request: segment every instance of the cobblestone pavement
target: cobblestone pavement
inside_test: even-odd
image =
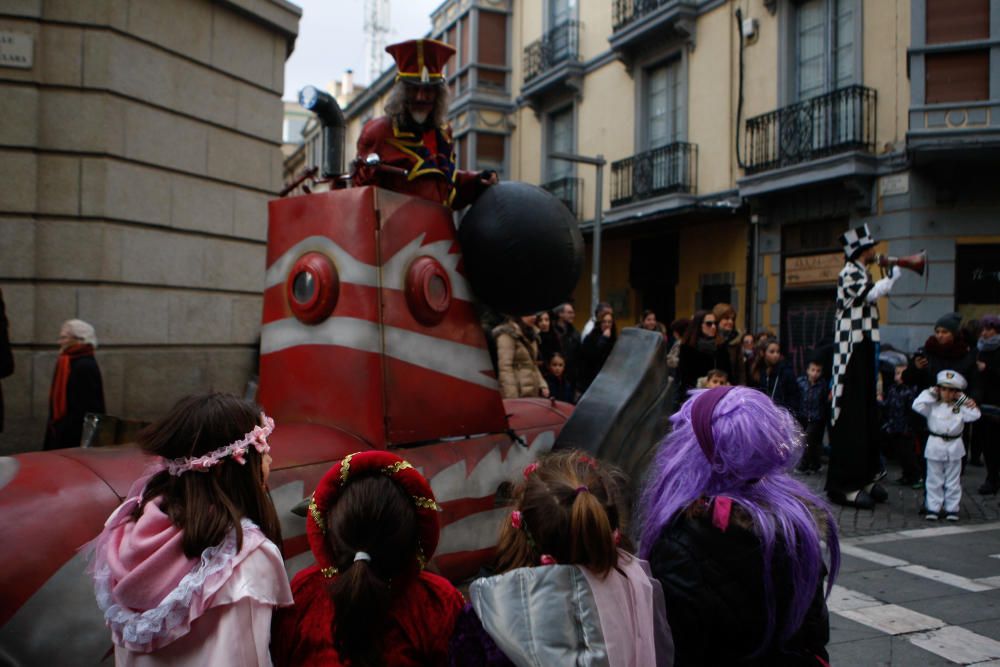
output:
[[[831,640],[828,647],[832,666],[907,666],[968,665],[1000,667],[1000,508],[997,496],[980,496],[976,491],[986,475],[983,468],[968,467],[963,476],[963,494],[959,523],[927,521],[919,512],[924,492],[892,483],[900,471],[891,464],[885,485],[890,500],[871,511],[834,507],[841,526],[842,568],[830,600]],[[826,475],[800,476],[802,480],[822,496]]]
[[[928,523],[920,511],[923,501],[923,490],[915,490],[908,486],[898,486],[892,481],[900,477],[900,469],[890,462],[888,473],[882,484],[889,494],[887,503],[877,505],[874,510],[863,510],[834,506],[834,512],[838,519],[842,538],[875,534],[884,532],[926,527]],[[962,476],[963,492],[960,513],[960,524],[1000,521],[1000,499],[996,496],[982,496],[976,492],[985,479],[985,468],[968,466]],[[824,486],[826,478],[825,468],[817,475],[795,475],[821,497],[825,498]]]

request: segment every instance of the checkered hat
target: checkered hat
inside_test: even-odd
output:
[[[875,245],[875,241],[871,234],[867,224],[861,226],[847,231],[840,237],[840,241],[843,245],[845,254],[849,259],[853,259],[857,253],[864,249]]]
[[[967,385],[967,381],[961,374],[956,371],[950,370],[942,370],[937,375],[936,382],[939,387],[947,387],[960,390],[964,390]]]

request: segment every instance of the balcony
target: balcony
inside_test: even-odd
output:
[[[876,90],[855,84],[746,120],[746,173],[753,174],[818,160],[837,154],[856,152],[874,154],[876,131]]]
[[[696,21],[699,3],[695,0],[612,0],[613,22],[613,33],[609,38],[610,47],[620,55],[630,71],[634,57],[647,47],[660,45],[673,41],[694,42]]]
[[[697,187],[697,145],[685,142],[677,142],[641,153],[612,163],[611,206],[616,207],[643,200],[671,194],[695,194]]]
[[[520,95],[532,108],[537,108],[542,99],[551,94],[568,90],[579,92],[582,87],[583,66],[579,59],[579,23],[575,21],[566,21],[549,30],[543,37],[524,48],[523,57],[524,81]]]
[[[947,161],[974,158],[992,158],[1000,144],[1000,100],[995,100],[914,105],[909,109],[909,129],[907,133],[907,148],[915,163],[920,164],[935,161]]]
[[[541,185],[542,188],[550,192],[557,198],[561,200],[578,220],[582,214],[581,198],[582,194],[582,178],[565,177],[547,182]]]

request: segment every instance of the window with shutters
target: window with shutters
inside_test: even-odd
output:
[[[925,102],[929,104],[988,100],[989,96],[989,70],[990,52],[988,48],[973,49],[963,48],[955,51],[927,53],[925,57]],[[926,44],[953,44],[988,39],[990,35],[990,0],[926,0]]]
[[[574,126],[573,107],[569,106],[550,114],[548,118],[547,147],[546,155],[556,152],[572,153],[574,149]],[[552,159],[546,159],[546,180],[551,181],[572,176],[573,172],[573,164],[564,160]]]
[[[806,0],[795,7],[795,49],[794,78],[796,99],[800,101],[860,82],[857,75],[857,67],[860,55],[856,47],[859,10],[857,0]]]
[[[682,139],[682,129],[683,115],[682,111],[683,99],[681,84],[680,58],[647,69],[645,80],[645,149],[658,148]]]

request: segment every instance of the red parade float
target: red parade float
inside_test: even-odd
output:
[[[501,399],[473,295],[503,294],[502,310],[523,313],[554,306],[574,289],[581,266],[582,240],[574,219],[557,199],[533,186],[510,182],[489,187],[456,230],[452,211],[439,203],[373,186],[346,187],[350,179],[338,174],[342,153],[343,117],[332,98],[312,90],[303,105],[316,111],[324,125],[323,179],[310,172],[315,192],[270,202],[260,353],[259,403],[278,425],[272,435],[271,494],[281,520],[287,569],[292,574],[313,561],[305,536],[304,504],[329,466],[349,453],[369,449],[390,449],[412,463],[430,482],[441,509],[442,537],[432,566],[456,582],[470,577],[488,560],[495,542],[507,486],[528,463],[557,446],[576,447],[618,462],[635,475],[649,452],[631,442],[655,443],[662,431],[670,395],[661,336],[627,329],[600,376],[577,407],[547,399]],[[0,457],[0,664],[93,665],[107,657],[111,642],[96,603],[81,547],[93,538],[152,460],[130,445],[100,448],[75,448]],[[511,261],[540,266],[540,256],[553,275],[534,271],[535,283],[509,283]],[[358,157],[368,171],[381,169],[377,154]],[[462,256],[476,257],[473,285]]]

